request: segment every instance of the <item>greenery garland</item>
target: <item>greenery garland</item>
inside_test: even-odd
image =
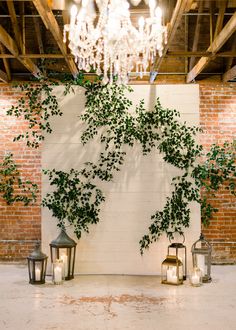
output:
[[[91,83],[89,82],[83,83],[81,76],[76,84],[86,87],[86,102],[85,111],[81,118],[87,126],[81,138],[84,144],[98,135],[104,148],[96,164],[89,162],[85,163],[85,167],[79,171],[72,170],[68,173],[54,170],[46,172],[52,185],[56,186],[54,193],[47,194],[42,204],[48,207],[59,220],[58,226],[64,227],[66,220],[74,226],[76,235],[80,238],[82,230],[88,231],[88,224],[98,222],[99,204],[105,200],[101,190],[96,187],[93,181],[96,178],[107,181],[112,179],[115,171],[119,171],[125,160],[126,152],[124,146],[132,146],[136,143],[140,144],[143,155],[150,153],[153,149],[157,150],[162,154],[165,161],[182,170],[182,175],[174,177],[172,181],[173,192],[167,199],[163,210],[158,211],[151,216],[152,222],[146,235],[140,240],[141,253],[164,232],[170,237],[176,232],[183,233],[184,228],[188,227],[190,223],[190,215],[189,202],[200,202],[202,209],[202,222],[207,225],[215,210],[207,201],[206,197],[201,197],[201,188],[203,187],[209,192],[215,192],[225,185],[234,195],[236,174],[235,159],[235,143],[227,143],[222,147],[213,145],[210,151],[205,155],[202,146],[196,143],[196,136],[201,130],[197,127],[190,127],[178,120],[179,114],[176,110],[164,109],[158,99],[153,111],[146,111],[144,107],[144,101],[140,101],[133,116],[129,111],[132,102],[124,94],[132,89],[128,87],[115,85],[102,86],[100,82]],[[25,119],[29,120],[29,128],[32,132],[16,138],[17,139],[25,138],[28,146],[37,147],[40,141],[44,139],[43,132],[51,133],[51,128],[48,121],[50,116],[61,115],[57,101],[52,94],[52,86],[45,81],[43,85],[31,87],[25,87],[26,94],[29,98],[29,107],[26,107],[22,99],[17,106],[13,107],[7,114],[19,117],[23,114]],[[46,92],[46,99],[34,103],[40,94],[45,88]],[[73,89],[73,82],[68,82],[65,86],[65,94]],[[41,132],[33,133],[35,126],[39,125]],[[73,188],[79,194],[72,196]],[[36,138],[37,141],[30,142],[30,137]],[[205,157],[205,161],[200,163],[199,160]]]

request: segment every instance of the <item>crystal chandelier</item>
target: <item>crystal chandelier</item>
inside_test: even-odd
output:
[[[83,0],[78,11],[77,6],[73,5],[71,9],[71,15],[70,24],[64,25],[64,42],[66,42],[66,37],[68,37],[70,49],[75,58],[79,70],[83,70],[87,72],[93,70],[99,75],[103,74],[103,83],[111,83],[115,80],[117,84],[125,84],[128,82],[129,74],[132,70],[138,72],[142,78],[143,73],[147,71],[148,66],[153,63],[157,54],[162,57],[163,44],[166,43],[167,31],[166,27],[162,25],[162,13],[155,0],[148,0],[150,15],[148,18],[140,17],[138,23],[138,27],[133,26],[130,16],[129,5],[128,0],[95,0],[98,14],[96,12],[94,0]],[[131,1],[135,5],[141,1]]]

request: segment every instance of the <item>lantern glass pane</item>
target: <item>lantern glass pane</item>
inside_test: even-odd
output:
[[[43,274],[44,267],[43,269],[42,265],[43,267],[43,261],[35,261],[35,281],[41,281]]]
[[[53,260],[51,260],[53,264],[58,258],[59,260],[59,248],[55,247],[52,247],[51,249],[52,257],[51,255],[52,259]]]
[[[168,250],[168,254],[171,255],[175,255],[182,263],[183,265],[184,275],[186,280],[186,274],[187,276],[186,271],[187,273],[186,266],[186,253],[185,246],[176,248],[177,247],[173,247],[170,245]]]
[[[60,248],[59,251],[59,259],[62,260],[63,264],[64,277],[67,277],[68,275],[68,269],[69,261],[68,250],[70,249],[66,248]]]
[[[201,254],[197,254],[197,252],[194,256],[195,262],[194,261],[194,266],[200,269],[202,274],[202,276],[208,275],[207,274],[207,255]]]

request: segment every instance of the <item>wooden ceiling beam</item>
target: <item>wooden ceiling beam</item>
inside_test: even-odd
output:
[[[227,23],[221,31],[208,48],[206,52],[210,52],[214,54],[220,50],[221,48],[230,37],[236,30],[236,11],[232,17],[231,15],[231,17]],[[213,58],[209,57],[202,57],[190,72],[188,73],[187,78],[187,83],[191,82],[196,78],[199,73],[201,73],[211,60]]]
[[[222,78],[223,82],[226,82],[232,80],[236,78],[236,65],[234,66],[229,70],[225,73],[224,72],[223,79]]]
[[[161,64],[167,52],[174,37],[181,20],[182,17],[187,7],[188,9],[190,5],[190,1],[192,4],[193,0],[177,0],[177,2],[173,13],[171,19],[170,23],[167,28],[167,42],[163,49],[162,56],[163,57],[157,57],[154,63],[151,71],[159,71]]]
[[[197,50],[199,41],[201,25],[202,17],[201,13],[203,12],[203,7],[204,1],[198,1],[198,6],[199,4],[198,10],[198,14],[195,28],[194,37],[192,48],[192,52],[198,51]],[[192,69],[195,63],[195,57],[191,57],[189,65],[190,70]]]
[[[9,82],[11,79],[11,73],[10,69],[9,60],[7,58],[3,58],[3,62],[7,76]],[[5,54],[5,49],[3,45],[2,44],[1,42],[0,44],[0,52],[1,54]]]
[[[49,29],[57,43],[58,46],[63,55],[72,74],[75,78],[77,76],[79,72],[73,58],[67,56],[67,50],[66,46],[63,41],[62,33],[55,17],[46,0],[33,0],[33,2],[42,19],[44,23],[46,22],[45,26]]]
[[[223,0],[219,1],[219,11],[216,24],[214,35],[214,41],[215,39],[219,34],[222,29],[223,25],[224,18],[225,12],[227,6],[228,0]]]
[[[227,58],[236,57],[236,49],[233,51],[219,52],[215,54],[213,53],[201,51],[194,51],[196,52],[188,51],[168,51],[166,55],[166,57],[193,57],[191,56],[200,57],[213,57],[211,58],[219,57],[223,57]],[[19,54],[18,57],[21,58],[42,58],[63,59],[64,55],[60,53],[54,54],[32,54],[28,53],[30,54]],[[0,58],[4,59],[8,59],[15,58],[15,56],[11,54],[2,53],[2,55],[0,52]],[[71,54],[68,54],[67,57],[71,58],[75,57]]]
[[[23,47],[23,45],[21,33],[19,27],[15,10],[13,2],[13,0],[9,0],[11,1],[7,1],[8,10],[10,15],[10,17],[12,24],[14,34],[16,43],[19,49],[22,51]]]
[[[34,62],[29,58],[25,58],[19,57],[19,53],[18,48],[15,42],[3,27],[0,24],[0,42],[8,49],[10,53],[14,55],[14,57],[18,59],[34,76],[38,77],[42,75],[41,72]]]

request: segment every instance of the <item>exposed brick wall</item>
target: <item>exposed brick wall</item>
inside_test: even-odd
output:
[[[207,150],[212,143],[222,144],[226,141],[232,141],[233,138],[236,138],[236,84],[206,83],[202,83],[200,86],[200,124],[204,131],[204,132],[201,136],[201,142]],[[236,262],[236,198],[231,195],[226,189],[223,189],[214,196],[216,197],[208,196],[213,206],[219,209],[212,220],[209,227],[202,229],[206,237],[211,243],[213,247],[213,259],[215,263],[221,263]]]
[[[14,261],[24,258],[29,255],[33,248],[36,240],[41,238],[41,212],[38,201],[37,205],[24,207],[22,203],[18,202],[11,206],[6,205],[5,201],[0,198],[0,260]],[[22,94],[9,86],[5,85],[0,85],[0,157],[1,161],[6,153],[11,152],[14,154],[14,159],[17,164],[20,165],[20,170],[23,174],[25,178],[29,179],[37,183],[40,188],[41,182],[41,161],[40,150],[35,150],[27,148],[24,143],[18,142],[13,142],[13,137],[26,129],[26,123],[22,120],[17,119],[6,115],[6,111],[13,105]],[[40,195],[38,200],[40,200]]]
[[[200,83],[200,123],[205,132],[201,136],[201,142],[206,149],[213,143],[222,143],[227,140],[232,140],[236,135],[236,84],[222,84],[214,80]],[[24,207],[19,203],[13,206],[7,206],[4,201],[0,200],[0,260],[17,260],[26,257],[32,250],[35,240],[40,238],[41,234],[40,227],[40,209],[39,205]],[[40,186],[41,175],[40,172],[41,167],[40,150],[34,150],[26,148],[21,142],[11,142],[14,136],[25,129],[26,125],[24,121],[12,117],[6,116],[6,110],[12,106],[22,94],[13,90],[10,86],[0,85],[0,157],[2,158],[6,152],[13,152],[16,162],[21,165],[21,170]],[[219,212],[214,217],[209,227],[203,230],[206,236],[213,245],[214,262],[236,262],[236,205],[235,198],[230,195],[227,191],[223,190],[212,199],[215,206],[219,208]],[[163,78],[158,80],[156,84],[165,83],[183,83],[182,76],[178,79],[171,75],[171,79]]]

